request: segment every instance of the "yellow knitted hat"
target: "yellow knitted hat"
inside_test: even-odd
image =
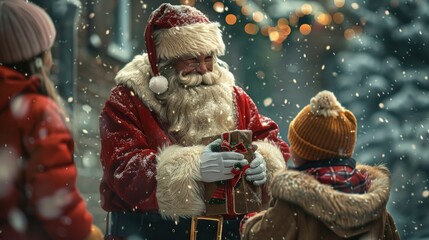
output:
[[[342,157],[351,157],[353,153],[356,141],[356,135],[357,121],[352,112],[342,107],[332,92],[324,90],[320,92],[310,100],[310,104],[303,108],[291,123],[289,127],[288,138],[295,154],[302,159],[312,161]]]

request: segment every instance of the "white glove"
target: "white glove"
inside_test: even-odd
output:
[[[246,170],[246,180],[253,182],[254,185],[259,186],[263,184],[267,181],[266,166],[266,165],[265,161],[263,157],[259,152],[255,152],[255,159],[250,163],[250,167]]]
[[[231,171],[234,165],[238,163],[243,166],[248,164],[248,161],[245,159],[243,154],[235,152],[213,152],[211,147],[219,146],[222,140],[217,139],[205,147],[200,157],[200,172],[203,182],[212,182],[231,179],[235,176]]]

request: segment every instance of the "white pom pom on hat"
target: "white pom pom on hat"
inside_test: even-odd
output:
[[[168,81],[164,76],[160,75],[159,76],[155,76],[151,78],[149,83],[149,87],[151,90],[152,91],[157,94],[161,94],[167,91],[168,89]]]
[[[219,23],[212,22],[200,11],[193,7],[184,5],[172,5],[168,3],[163,3],[151,13],[145,31],[145,43],[152,72],[152,77],[149,83],[149,87],[155,94],[162,94],[168,90],[168,80],[160,74],[158,67],[159,59],[167,60],[189,55],[208,54],[223,55],[225,51],[225,46],[223,41]]]
[[[320,115],[326,117],[337,117],[340,113],[344,111],[344,109],[341,105],[341,103],[340,103],[332,92],[325,90],[323,90],[313,97],[310,101],[311,112],[315,115]]]

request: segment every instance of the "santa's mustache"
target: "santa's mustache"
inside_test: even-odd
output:
[[[185,75],[181,72],[177,72],[173,65],[167,62],[161,65],[161,74],[167,78],[169,83],[168,89],[165,93],[156,95],[157,100],[164,101],[169,99],[171,94],[179,90],[194,91],[198,89],[203,89],[207,87],[213,87],[219,85],[226,85],[230,86],[234,85],[234,78],[232,74],[228,69],[226,63],[221,66],[215,63],[212,71],[201,74],[195,72]]]
[[[221,77],[221,71],[214,71],[210,72],[207,72],[203,74],[195,73],[191,73],[183,76],[183,72],[180,72],[177,77],[180,84],[181,84],[186,87],[193,87],[201,85],[212,85],[218,83],[218,82]]]

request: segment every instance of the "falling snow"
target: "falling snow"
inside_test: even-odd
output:
[[[204,12],[222,25],[223,35],[227,51],[221,59],[226,61],[235,75],[236,81],[252,98],[262,114],[275,120],[280,128],[280,134],[286,141],[289,123],[301,108],[308,104],[309,98],[322,89],[327,88],[335,92],[343,105],[354,112],[358,120],[358,138],[355,153],[356,160],[365,164],[386,165],[392,172],[392,186],[388,209],[396,220],[402,239],[429,239],[429,160],[427,152],[429,145],[429,120],[427,115],[429,103],[429,55],[427,26],[429,21],[429,2],[424,0],[334,1],[303,2],[313,7],[309,15],[301,15],[282,0],[260,1],[246,1],[250,4],[238,5],[244,1],[219,2],[186,0],[181,2],[192,4],[197,2]],[[112,40],[121,36],[128,40],[121,43],[130,47],[133,54],[144,52],[143,28],[149,13],[160,4],[156,1],[137,1],[132,3],[132,16],[124,14],[131,20],[128,27],[139,27],[128,31],[113,29],[114,4],[105,4],[100,1],[82,1],[83,8],[77,25],[79,54],[73,65],[77,66],[76,85],[76,96],[65,96],[65,103],[74,106],[69,119],[76,142],[75,161],[79,169],[79,188],[87,200],[97,225],[103,228],[105,224],[105,212],[100,208],[99,185],[102,168],[99,161],[99,113],[113,86],[115,74],[127,61],[112,56],[105,50]],[[0,146],[0,198],[10,192],[12,179],[16,176],[21,163],[8,146]],[[37,202],[37,211],[43,216],[50,219],[61,215],[61,208],[71,200],[68,190],[63,188]],[[31,105],[21,96],[11,101],[12,114],[17,118],[23,118]],[[21,231],[26,228],[27,221],[21,210],[13,209],[7,219],[16,230]],[[150,158],[135,156],[131,161],[143,167],[149,166]],[[329,12],[329,24],[315,23],[324,19],[318,12]],[[40,139],[48,135],[47,130],[42,128],[34,135]],[[114,177],[118,179],[125,177],[123,172],[117,172]],[[155,171],[146,171],[146,176],[151,177],[155,176]],[[57,74],[53,79],[58,79],[61,86],[61,74]],[[226,21],[229,14],[234,21]],[[65,218],[64,224],[71,220]],[[310,11],[307,5],[304,11]],[[251,2],[254,9],[249,8]],[[332,4],[336,5],[334,12]],[[255,121],[253,114],[251,122]]]

